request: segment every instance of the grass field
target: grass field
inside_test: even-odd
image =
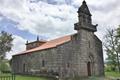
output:
[[[55,79],[44,77],[38,77],[30,76],[16,75],[16,80],[53,80]],[[109,77],[116,78],[116,77],[120,77],[120,73],[116,72],[105,72],[105,76],[107,78],[104,79],[101,77],[97,78],[99,77],[90,77],[89,80],[108,80],[110,79],[106,79]],[[3,74],[1,75],[0,73],[0,76],[6,76],[11,74]],[[86,78],[86,80],[87,80],[87,79]]]
[[[53,80],[53,79],[41,77],[36,77],[24,76],[17,75],[16,78],[16,80]]]
[[[118,72],[105,72],[105,76],[107,77],[111,76],[109,77],[120,77],[120,73]]]
[[[29,76],[17,75],[15,75],[16,80],[55,80],[53,78],[41,77]],[[0,76],[11,76],[11,74],[0,74]]]

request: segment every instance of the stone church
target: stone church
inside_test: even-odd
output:
[[[97,25],[93,25],[92,22],[91,16],[92,16],[85,1],[83,1],[81,6],[79,7],[78,12],[78,22],[74,24],[74,29],[77,30],[77,33],[70,35],[65,36],[52,40],[48,41],[42,40],[37,39],[36,41],[28,43],[27,41],[26,46],[26,51],[24,51],[18,54],[14,55],[13,55],[11,63],[11,65],[13,73],[18,74],[32,74],[37,75],[42,74],[53,75],[58,76],[62,78],[73,77],[78,76],[82,77],[93,76],[100,76],[104,75],[104,67],[103,56],[102,43],[100,39],[93,33],[97,31]]]

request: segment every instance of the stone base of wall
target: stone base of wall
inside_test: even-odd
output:
[[[58,80],[59,77],[55,75],[43,73],[41,74],[29,73],[15,73],[19,75],[22,75],[26,76],[24,75],[28,76],[32,76],[43,77],[53,78],[54,80]]]

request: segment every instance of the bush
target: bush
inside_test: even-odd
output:
[[[7,73],[11,72],[11,70],[10,66],[8,62],[2,61],[0,64],[0,71],[3,73]]]
[[[110,66],[106,66],[105,69],[105,71],[109,72],[112,71]]]

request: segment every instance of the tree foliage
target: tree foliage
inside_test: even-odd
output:
[[[9,52],[11,50],[12,46],[12,42],[13,40],[12,35],[4,31],[3,30],[0,34],[0,59],[5,58],[6,52]]]
[[[117,30],[109,29],[108,29],[106,34],[104,38],[104,44],[105,50],[107,54],[108,58],[107,56],[107,62],[110,67],[111,65],[111,70],[114,70],[115,71],[117,67],[118,72],[119,71],[120,71],[119,57],[120,51],[120,37],[118,35],[118,30],[117,32],[118,28]]]

